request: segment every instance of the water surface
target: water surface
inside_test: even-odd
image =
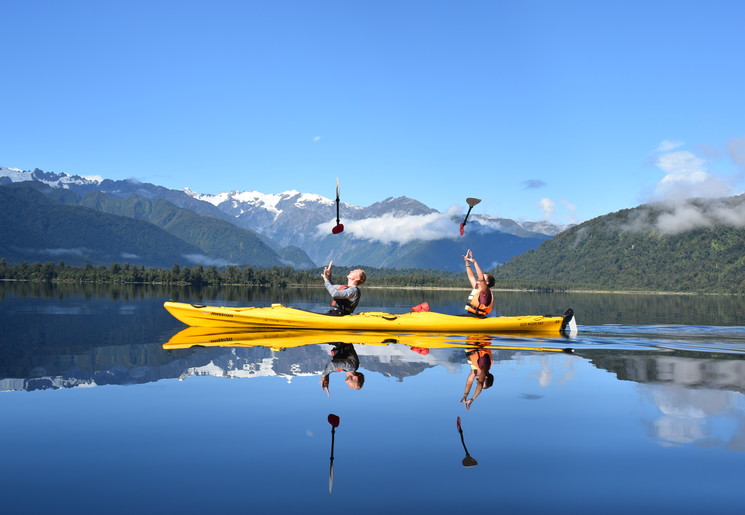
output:
[[[347,388],[340,373],[330,375],[330,397],[320,388],[320,374],[329,361],[333,333],[319,343],[297,346],[282,338],[270,346],[233,345],[163,348],[185,328],[161,307],[165,300],[237,305],[268,305],[275,301],[306,309],[323,310],[326,300],[324,289],[191,289],[140,287],[58,287],[0,284],[0,388],[3,506],[8,513],[89,512],[128,513],[175,513],[352,510],[361,513],[420,511],[439,513],[476,509],[510,513],[741,512],[745,445],[745,307],[740,297],[698,296],[497,293],[497,308],[501,314],[559,314],[571,306],[577,314],[580,332],[575,338],[492,337],[494,386],[482,392],[468,411],[460,401],[469,370],[463,348],[416,349],[410,338],[354,344],[366,382],[360,391]],[[367,288],[360,310],[403,312],[426,299],[437,311],[459,312],[465,291],[384,291]],[[335,431],[333,491],[329,493],[331,437],[330,412],[341,418]],[[466,449],[478,465],[463,467]],[[451,335],[450,343],[467,343],[466,337]],[[460,416],[463,442],[455,422]]]

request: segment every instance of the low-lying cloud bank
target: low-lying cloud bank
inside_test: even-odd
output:
[[[357,239],[390,243],[405,244],[417,240],[430,241],[445,238],[458,236],[459,225],[453,221],[450,214],[433,213],[424,215],[398,216],[387,214],[380,217],[358,220],[342,221],[345,232]],[[335,221],[318,225],[319,233],[325,235],[331,233],[331,229],[335,226]]]
[[[623,229],[634,232],[643,232],[652,230],[668,235],[679,234],[687,231],[721,225],[739,228],[745,227],[745,199],[738,200],[731,198],[739,193],[736,188],[745,176],[745,138],[731,140],[727,145],[727,155],[738,170],[728,175],[717,175],[710,172],[710,162],[690,151],[681,149],[685,143],[677,141],[662,141],[655,151],[657,155],[654,164],[665,174],[657,184],[651,201],[653,208],[636,211],[630,221]]]
[[[745,228],[745,199],[740,199],[740,203],[733,199],[717,199],[715,200],[698,201],[690,200],[662,202],[651,205],[651,209],[641,209],[635,212],[623,229],[632,232],[643,232],[654,231],[667,235],[674,235],[693,230],[718,226],[725,226],[739,228]]]
[[[208,256],[201,254],[188,254],[183,257],[189,262],[195,265],[197,265],[221,267],[232,265],[236,265],[237,264],[220,258],[212,258]]]
[[[345,233],[357,239],[378,242],[386,244],[405,244],[415,241],[429,241],[460,237],[459,226],[466,213],[454,206],[446,213],[432,213],[424,215],[414,215],[404,216],[388,214],[379,217],[356,220],[342,221]],[[472,213],[469,218],[465,230],[467,234],[484,234],[493,233],[497,231],[519,235],[524,233],[526,229],[517,224],[507,221],[508,225],[503,224],[499,219],[483,215],[477,215]],[[336,224],[334,220],[317,226],[318,236],[324,236],[330,234],[332,229]]]

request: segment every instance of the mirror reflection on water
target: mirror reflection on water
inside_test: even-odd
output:
[[[467,335],[268,333],[187,329],[161,307],[165,300],[239,306],[279,303],[322,312],[328,299],[324,289],[174,288],[143,286],[60,286],[0,282],[0,386],[3,504],[8,513],[84,512],[131,513],[202,513],[220,510],[317,512],[345,507],[359,513],[482,510],[512,513],[740,512],[745,498],[741,488],[745,455],[745,298],[722,296],[496,293],[496,309],[503,315],[560,314],[570,306],[576,313],[580,331],[574,338],[496,335],[477,340]],[[460,313],[466,291],[366,290],[358,311],[403,312],[425,300],[438,312]],[[475,393],[470,362],[488,358],[494,382],[470,403],[463,402],[464,390]]]

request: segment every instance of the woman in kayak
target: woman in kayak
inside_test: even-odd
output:
[[[483,273],[480,267],[474,258],[470,248],[464,257],[467,275],[472,287],[472,291],[469,296],[465,308],[468,316],[485,317],[492,311],[494,299],[491,290],[495,283],[494,277],[490,274]],[[470,264],[473,263],[476,272],[475,276]]]
[[[328,266],[324,268],[322,275],[326,287],[332,298],[332,309],[326,314],[338,316],[348,315],[353,313],[359,302],[361,295],[361,291],[359,287],[366,281],[366,275],[363,269],[356,269],[351,271],[347,276],[347,285],[337,285],[333,284],[331,272],[333,262],[330,262]]]

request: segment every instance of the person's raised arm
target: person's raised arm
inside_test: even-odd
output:
[[[323,278],[325,282],[332,282],[332,267],[333,261],[330,261],[328,266],[323,268],[324,269],[321,275]]]
[[[469,249],[464,257],[463,257],[465,262],[466,272],[471,285],[475,289],[479,287],[478,282],[471,268],[471,263],[476,263],[472,256],[471,250]]]
[[[475,259],[471,259],[476,273],[475,285],[473,281],[474,287],[484,292],[488,291],[488,284],[487,284],[483,273],[478,263]]]

